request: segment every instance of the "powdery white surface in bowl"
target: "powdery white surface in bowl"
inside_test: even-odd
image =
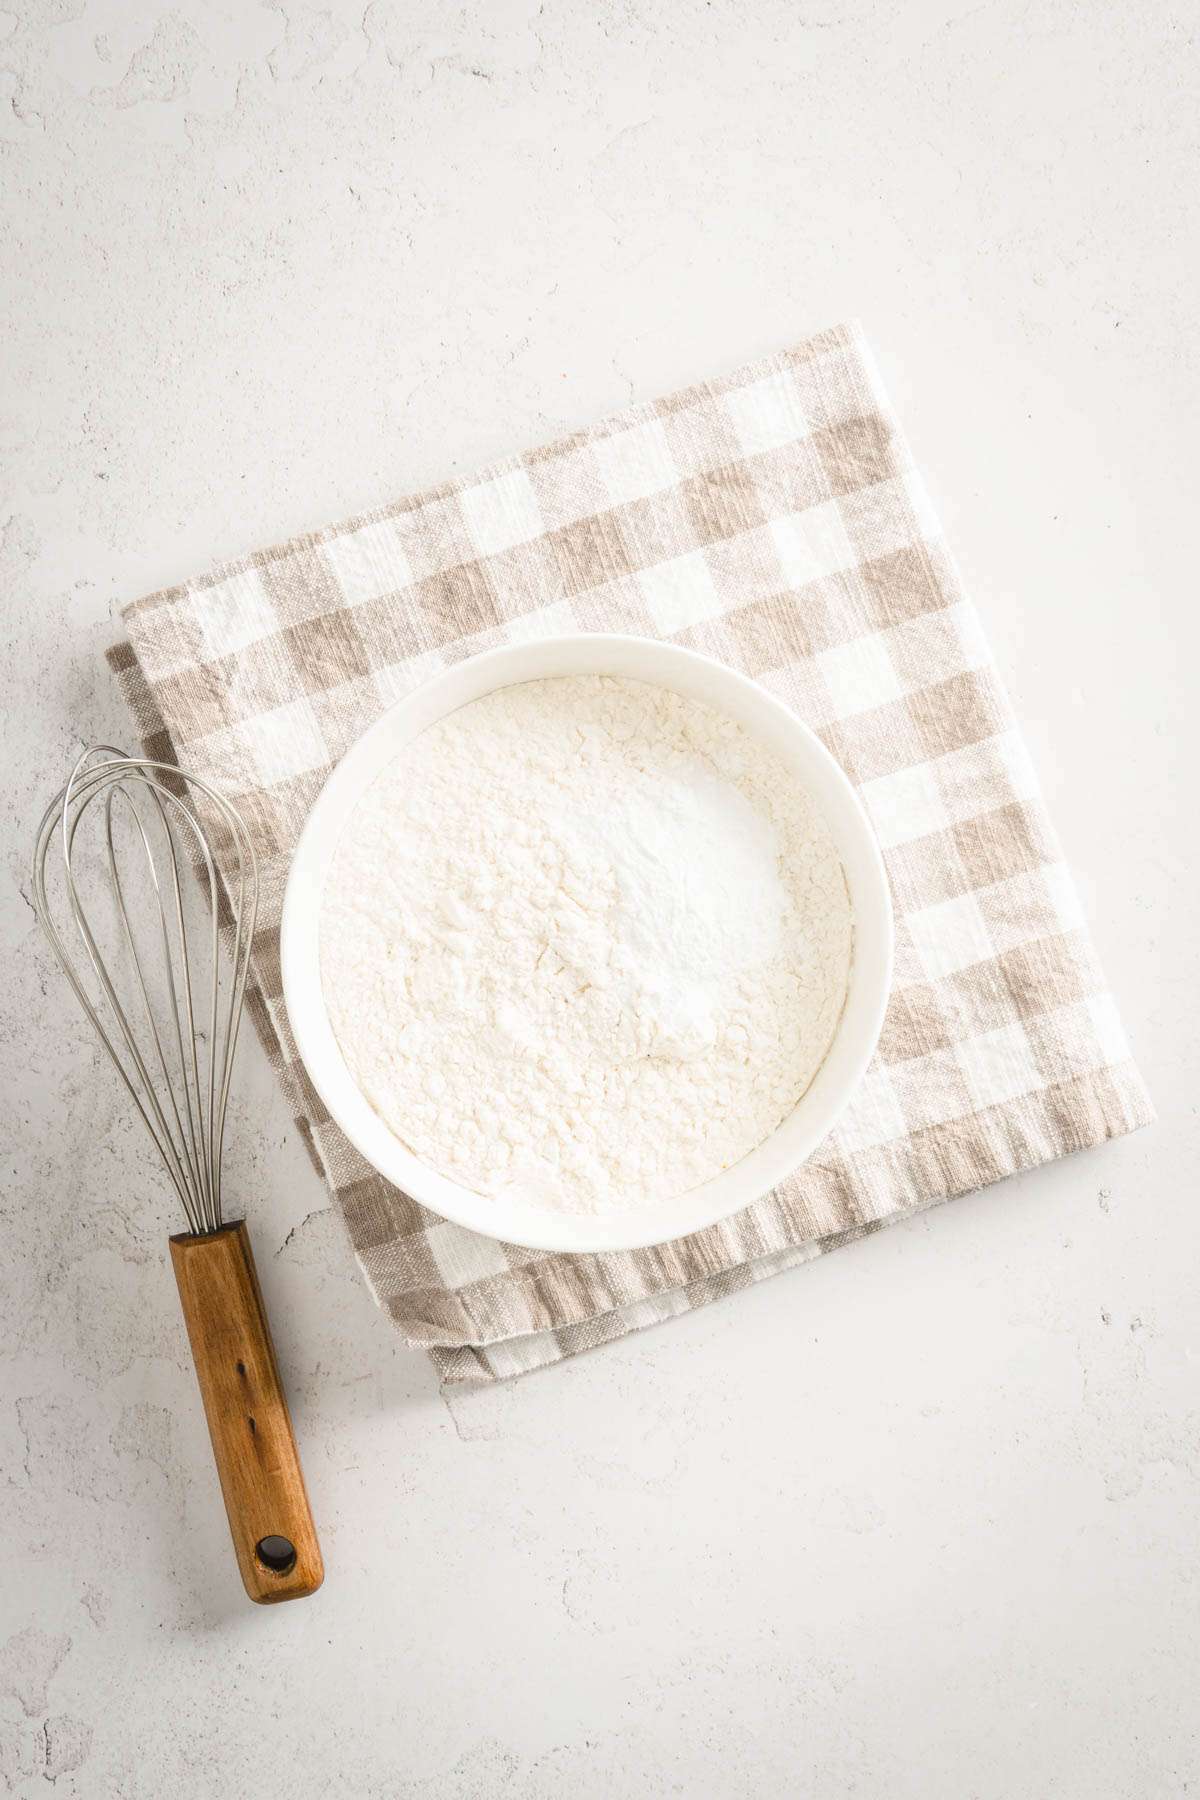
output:
[[[853,938],[850,898],[838,852],[821,812],[784,761],[742,726],[705,703],[643,681],[577,674],[505,686],[453,712],[415,738],[376,777],[349,815],[325,881],[320,918],[321,978],[331,1025],[350,1072],[378,1115],[424,1163],[475,1192],[578,1213],[620,1212],[690,1191],[762,1144],[798,1104],[829,1050],[847,994]]]

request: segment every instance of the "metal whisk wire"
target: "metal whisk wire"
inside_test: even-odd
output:
[[[67,783],[48,808],[39,827],[33,865],[34,905],[43,930],[82,1008],[96,1030],[163,1161],[195,1235],[215,1232],[222,1226],[221,1153],[237,1036],[242,1013],[258,904],[258,865],[246,827],[232,805],[209,782],[160,762],[128,756],[112,746],[92,746],[79,758]],[[89,809],[102,799],[104,858],[132,971],[135,1010],[142,1015],[141,1037],[102,953],[76,881],[75,840]],[[115,824],[119,808],[124,811],[157,904],[165,1034],[162,1028],[131,914]],[[208,888],[208,1006],[198,1005],[179,861],[185,845]],[[47,862],[55,845],[60,848],[70,915],[100,992],[96,1003],[54,920],[47,889]],[[191,798],[191,794],[203,795],[227,839],[232,866],[219,869],[212,844]],[[221,983],[220,935],[223,906],[230,914],[230,978]]]

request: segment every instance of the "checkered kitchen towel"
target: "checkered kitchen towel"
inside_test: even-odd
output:
[[[446,1382],[489,1380],[543,1365],[720,1297],[933,1203],[1140,1126],[1152,1117],[1013,718],[862,339],[843,327],[726,377],[632,410],[562,442],[234,564],[128,607],[128,641],[111,652],[149,754],[177,761],[222,787],[244,813],[262,861],[263,902],[254,954],[255,1016],[335,1195],[369,1284],[411,1343],[429,1348]],[[331,766],[385,707],[450,662],[503,642],[585,629],[663,636],[734,664],[798,710],[855,780],[881,839],[897,905],[896,983],[878,1055],[841,1126],[795,1177],[745,1211],[690,1238],[631,1253],[566,1256],[501,1245],[438,1219],[376,1175],[333,1126],[300,1067],[281,998],[277,932],[289,854]]]

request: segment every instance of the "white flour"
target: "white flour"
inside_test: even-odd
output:
[[[688,1191],[761,1144],[797,1104],[827,1053],[845,998],[853,939],[850,905],[839,857],[821,815],[778,758],[730,719],[670,691],[632,681],[586,676],[537,681],[501,690],[463,708],[416,738],[375,781],[348,819],[322,900],[322,982],[333,1028],[350,1070],[376,1111],[424,1163],[483,1195],[514,1188],[533,1202],[575,1212],[613,1212]]]

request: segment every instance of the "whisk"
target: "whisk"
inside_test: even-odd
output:
[[[185,1213],[189,1231],[170,1237],[170,1250],[242,1581],[251,1600],[271,1602],[309,1595],[322,1583],[323,1565],[244,1221],[224,1218],[221,1171],[222,1143],[258,904],[258,870],[249,834],[233,806],[211,784],[166,764],[128,756],[110,745],[86,749],[40,823],[33,865],[34,908],[51,946],[155,1145]],[[97,874],[109,898],[107,930],[94,900],[84,905],[85,873]],[[66,939],[57,922],[50,886],[61,885]],[[138,924],[137,889],[148,903],[148,923]],[[192,919],[205,898],[207,921]],[[82,956],[67,949],[72,930]]]

